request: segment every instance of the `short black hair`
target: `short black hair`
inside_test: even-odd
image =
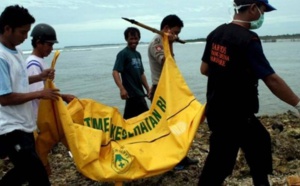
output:
[[[42,43],[40,44],[44,44],[47,42],[36,37],[33,37],[31,41],[31,44],[33,48],[36,48],[37,46],[37,42]]]
[[[252,0],[234,0],[234,2],[237,6],[242,5],[251,4],[256,2],[258,1]]]
[[[137,34],[139,38],[141,38],[139,29],[135,27],[128,27],[124,32],[124,36],[125,40],[127,40],[129,36],[129,35],[133,35]]]
[[[20,27],[29,24],[33,24],[35,21],[34,17],[29,13],[27,9],[21,6],[17,5],[13,5],[6,7],[0,16],[0,33],[2,33],[4,32],[4,28],[6,25],[10,26],[13,30],[18,27]]]
[[[168,15],[162,20],[160,28],[162,30],[167,24],[170,28],[175,27],[177,26],[182,28],[184,26],[183,22],[178,16],[174,14],[169,14],[171,15]]]

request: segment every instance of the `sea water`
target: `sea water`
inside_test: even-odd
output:
[[[120,99],[120,93],[112,77],[112,71],[117,53],[125,47],[124,44],[109,46],[85,46],[73,48],[63,48],[57,60],[56,67],[56,72],[55,83],[62,93],[68,93],[76,95],[79,98],[90,98],[107,105],[117,107],[122,113],[124,109],[125,101]],[[300,42],[283,41],[285,42],[277,42],[263,43],[263,48],[267,58],[278,75],[282,77],[297,95],[300,96]],[[196,42],[192,43],[180,44],[178,43],[174,44],[175,61],[178,67],[189,87],[196,97],[201,103],[205,103],[205,99],[207,78],[200,74],[200,65],[205,43],[201,42]],[[259,115],[273,115],[285,112],[289,110],[296,111],[293,107],[283,102],[271,93],[269,89],[265,86],[264,82],[259,80],[259,88],[260,110]],[[149,85],[151,85],[150,69],[147,54],[147,44],[141,44],[136,48],[141,54],[145,72]],[[53,52],[45,59],[50,66],[53,56]]]

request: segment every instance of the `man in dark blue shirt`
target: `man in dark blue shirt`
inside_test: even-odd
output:
[[[258,35],[249,29],[257,29],[262,25],[264,18],[264,13],[275,10],[268,2],[268,0],[234,0],[235,15],[233,21],[228,24],[224,24],[218,27],[208,35],[205,49],[200,70],[202,74],[208,76],[206,114],[208,125],[211,131],[209,152],[198,183],[199,186],[215,186],[222,185],[223,181],[231,174],[235,164],[239,149],[243,150],[245,157],[250,168],[250,172],[255,186],[269,186],[268,175],[272,173],[271,137],[269,133],[255,115],[259,111],[258,88],[258,80],[261,79],[271,91],[275,95],[283,101],[296,107],[300,113],[300,100],[283,80],[275,72],[266,58],[263,52],[261,42]]]
[[[124,35],[125,39],[127,42],[127,46],[117,54],[115,64],[113,70],[113,77],[117,86],[120,90],[120,95],[121,99],[126,100],[123,118],[126,119],[134,117],[148,110],[148,107],[145,99],[145,95],[148,96],[150,92],[146,77],[144,71],[141,55],[136,49],[140,39],[140,33],[138,29],[134,27],[130,27],[125,30]],[[147,94],[145,94],[143,87],[146,89]]]

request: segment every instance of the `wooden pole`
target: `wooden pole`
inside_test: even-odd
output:
[[[141,27],[151,31],[155,33],[159,34],[163,36],[164,34],[163,32],[156,29],[152,27],[150,27],[146,25],[136,21],[135,20],[122,17],[122,19],[123,19],[133,24],[135,24]],[[176,41],[183,44],[186,42],[178,38]]]

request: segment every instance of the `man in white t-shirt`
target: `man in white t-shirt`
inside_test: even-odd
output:
[[[33,16],[29,14],[28,10],[18,5],[13,5],[5,8],[1,14],[0,19],[0,158],[8,157],[10,162],[14,165],[0,180],[0,185],[23,185],[23,183],[28,183],[28,185],[41,185],[46,186],[51,185],[45,169],[35,150],[35,144],[33,132],[36,128],[36,124],[32,107],[31,100],[38,99],[46,99],[57,100],[60,95],[57,89],[45,89],[33,92],[29,92],[29,84],[49,78],[54,78],[54,70],[50,69],[43,70],[40,74],[32,76],[28,76],[25,63],[22,52],[16,46],[24,42],[27,37],[27,34],[35,20]]]
[[[31,33],[32,39],[32,43],[33,49],[32,54],[28,56],[26,60],[28,75],[35,75],[41,73],[43,70],[48,68],[48,64],[44,61],[44,57],[46,57],[52,52],[54,43],[58,43],[56,35],[56,33],[53,27],[49,25],[44,23],[41,23],[36,25],[33,29]],[[31,84],[29,88],[30,92],[38,91],[39,90],[43,90],[45,82],[41,81]],[[39,99],[36,99],[32,101],[32,103],[36,121],[37,120],[38,114],[39,103]],[[67,103],[71,102],[75,97],[76,96],[70,94],[61,94],[62,99]],[[44,162],[43,163],[48,175],[52,174],[51,173],[51,169],[49,164]]]
[[[33,49],[32,54],[27,57],[26,61],[28,74],[29,76],[34,75],[40,74],[43,70],[49,68],[45,61],[44,62],[44,57],[46,57],[52,52],[54,43],[58,43],[56,35],[56,33],[53,27],[49,25],[44,23],[41,23],[36,25],[33,29],[31,33],[32,39],[32,43]],[[44,89],[44,83],[45,82],[42,81],[31,84],[29,88],[30,90],[31,91],[35,91]],[[70,94],[61,94],[63,100],[68,103],[75,98],[75,96]],[[32,103],[36,118],[37,118],[39,103],[39,99],[36,99],[32,101]]]

